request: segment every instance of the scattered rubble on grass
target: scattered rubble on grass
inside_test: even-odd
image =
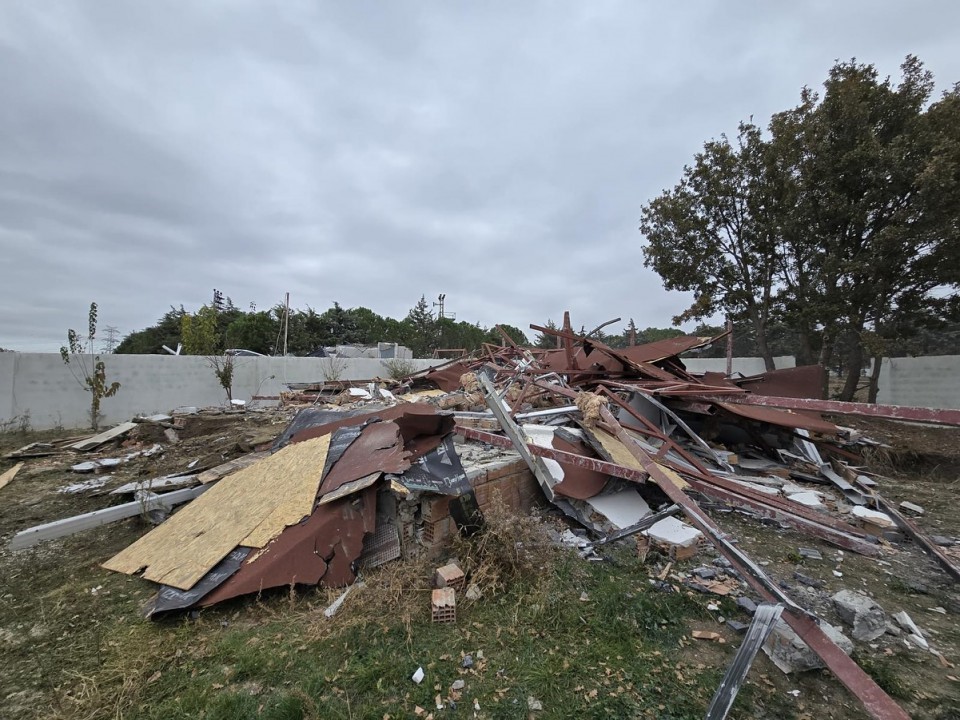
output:
[[[844,412],[837,403],[816,404],[823,380],[819,367],[781,370],[750,378],[688,373],[679,355],[719,340],[687,336],[618,350],[572,332],[568,320],[562,329],[534,328],[559,339],[557,350],[488,346],[476,357],[459,359],[397,382],[321,383],[286,395],[280,411],[239,407],[213,412],[193,408],[137,419],[89,438],[72,438],[66,443],[33,443],[6,457],[59,462],[92,478],[61,490],[135,497],[135,501],[23,530],[11,543],[16,548],[134,515],[172,515],[103,565],[156,582],[159,590],[143,612],[148,617],[213,605],[229,598],[299,585],[347,588],[324,613],[330,618],[341,608],[360,572],[405,556],[439,559],[452,537],[477,531],[495,500],[522,514],[539,505],[567,523],[555,535],[585,558],[601,561],[603,545],[631,538],[639,553],[659,552],[669,561],[649,582],[664,593],[685,590],[732,598],[748,615],[765,606],[782,608],[758,641],[746,624],[719,615],[716,620],[759,645],[785,673],[827,666],[878,716],[899,717],[896,706],[848,657],[854,646],[844,633],[812,613],[812,599],[833,609],[861,645],[898,630],[870,597],[848,590],[827,596],[822,582],[797,570],[789,596],[703,510],[734,511],[757,522],[790,529],[840,548],[833,576],[839,578],[843,550],[875,558],[891,550],[890,540],[914,539],[954,577],[960,575],[946,537],[927,537],[880,495],[882,480],[857,465],[861,450],[878,444],[817,414],[816,409]],[[483,589],[454,562],[437,566],[429,602],[434,622],[456,622],[457,599],[483,602]],[[212,444],[190,442],[208,430],[256,416],[270,418],[271,430],[256,428],[238,440],[226,433]],[[914,648],[936,651],[904,611],[892,615]],[[139,462],[138,477],[118,473],[124,484],[112,488],[112,473]],[[824,562],[821,550],[800,547],[798,558]],[[723,641],[723,635],[713,630],[694,630],[695,639]],[[924,508],[905,500],[899,510],[920,517]],[[0,477],[0,488],[23,468],[22,462]],[[688,572],[676,569],[694,557],[699,565]],[[721,555],[711,560],[703,552],[712,544]],[[70,464],[78,452],[87,459]]]

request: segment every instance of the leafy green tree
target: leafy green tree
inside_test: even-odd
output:
[[[428,357],[438,346],[439,337],[437,323],[432,311],[423,294],[420,299],[408,313],[403,322],[409,330],[407,345],[411,348],[415,357]]]
[[[535,339],[534,346],[543,349],[557,349],[557,337],[544,333],[538,333]],[[558,330],[558,327],[552,319],[548,319],[544,327],[554,330]]]
[[[260,311],[258,312],[242,313],[227,326],[226,333],[226,345],[231,348],[246,349],[266,355],[274,354],[278,336],[281,330],[280,323],[270,312]]]
[[[694,303],[673,320],[677,325],[688,320],[705,318],[720,312],[727,314],[745,314],[754,325],[760,353],[768,370],[774,368],[772,355],[766,345],[766,327],[772,310],[777,259],[776,225],[769,222],[766,203],[769,163],[767,148],[757,127],[751,123],[741,123],[736,142],[732,143],[725,137],[705,143],[703,151],[695,156],[693,165],[685,167],[680,183],[648,203],[642,210],[641,230],[648,241],[644,248],[645,264],[660,275],[667,289],[693,292]]]
[[[68,329],[68,345],[60,347],[60,354],[63,361],[69,368],[71,373],[84,390],[91,394],[91,407],[90,411],[91,427],[94,432],[99,429],[101,399],[114,396],[121,387],[119,382],[107,383],[105,364],[98,354],[93,354],[94,341],[96,333],[98,316],[98,305],[92,301],[88,313],[88,331],[86,337],[82,336],[73,329]]]
[[[641,227],[647,237],[646,262],[660,274],[667,288],[693,291],[696,302],[674,322],[721,312],[749,325],[759,354],[772,366],[771,327],[783,326],[783,339],[796,343],[798,360],[829,365],[840,342],[848,375],[841,398],[852,399],[868,354],[877,364],[894,339],[948,315],[960,280],[960,222],[960,91],[956,86],[931,104],[932,76],[915,57],[905,59],[899,84],[879,78],[873,65],[839,62],[830,71],[822,98],[805,88],[799,105],[770,119],[768,140],[753,123],[741,124],[736,145],[724,139],[707,143],[676,187],[645,205]]]
[[[217,310],[212,306],[203,305],[195,314],[185,313],[181,320],[181,333],[183,340],[183,354],[190,355],[204,355],[208,356],[221,353],[223,349],[217,334]]]
[[[185,312],[182,305],[178,308],[171,306],[169,311],[160,318],[154,326],[128,334],[113,351],[117,354],[155,354],[163,352],[163,345],[175,350],[177,345],[181,343],[181,320]]]

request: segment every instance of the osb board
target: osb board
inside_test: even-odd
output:
[[[232,550],[239,545],[261,547],[278,535],[286,526],[294,524],[311,513],[320,482],[330,440],[329,435],[288,446],[266,458],[225,478],[158,527],[103,564],[106,569],[132,574],[144,569],[143,578],[187,591]]]
[[[592,428],[591,431],[596,439],[600,442],[605,451],[609,454],[615,463],[627,467],[644,472],[647,472],[640,462],[632,455],[627,447],[616,437],[598,428]],[[654,460],[654,463],[672,483],[682,490],[687,488],[688,484],[680,475],[670,468]]]
[[[24,464],[23,462],[19,462],[0,476],[0,489],[6,486],[11,481],[12,481]]]
[[[426,390],[409,393],[397,396],[397,399],[406,402],[414,403],[424,401],[425,399],[439,397],[448,394],[446,391],[437,389],[433,390]]]

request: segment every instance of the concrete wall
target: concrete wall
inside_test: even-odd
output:
[[[181,406],[208,406],[225,404],[226,396],[205,358],[193,356],[149,355],[104,355],[107,382],[119,381],[122,387],[115,397],[103,399],[101,408],[103,426],[127,420],[136,415],[166,412]],[[58,354],[0,352],[0,425],[28,414],[32,429],[47,429],[55,427],[81,428],[89,425],[90,394],[81,388]],[[252,395],[279,395],[287,383],[321,382],[340,371],[338,380],[358,380],[389,376],[381,360],[364,358],[344,359],[284,357],[235,357],[233,397],[250,402]],[[441,360],[411,360],[417,370],[446,362]]]
[[[698,358],[693,357],[681,359],[689,372],[700,373],[709,371],[726,372],[726,358]],[[734,374],[738,372],[746,376],[758,374],[765,372],[765,366],[762,358],[748,357],[738,358],[734,357],[732,366]],[[777,369],[793,368],[797,365],[794,356],[779,356],[773,358]]]
[[[924,357],[884,359],[881,366],[879,381],[878,403],[947,409],[960,409],[960,356],[928,356]]]

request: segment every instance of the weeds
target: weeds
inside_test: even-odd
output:
[[[394,359],[381,361],[391,379],[399,381],[404,379],[413,374],[417,371],[417,366],[412,360],[397,358]]]

